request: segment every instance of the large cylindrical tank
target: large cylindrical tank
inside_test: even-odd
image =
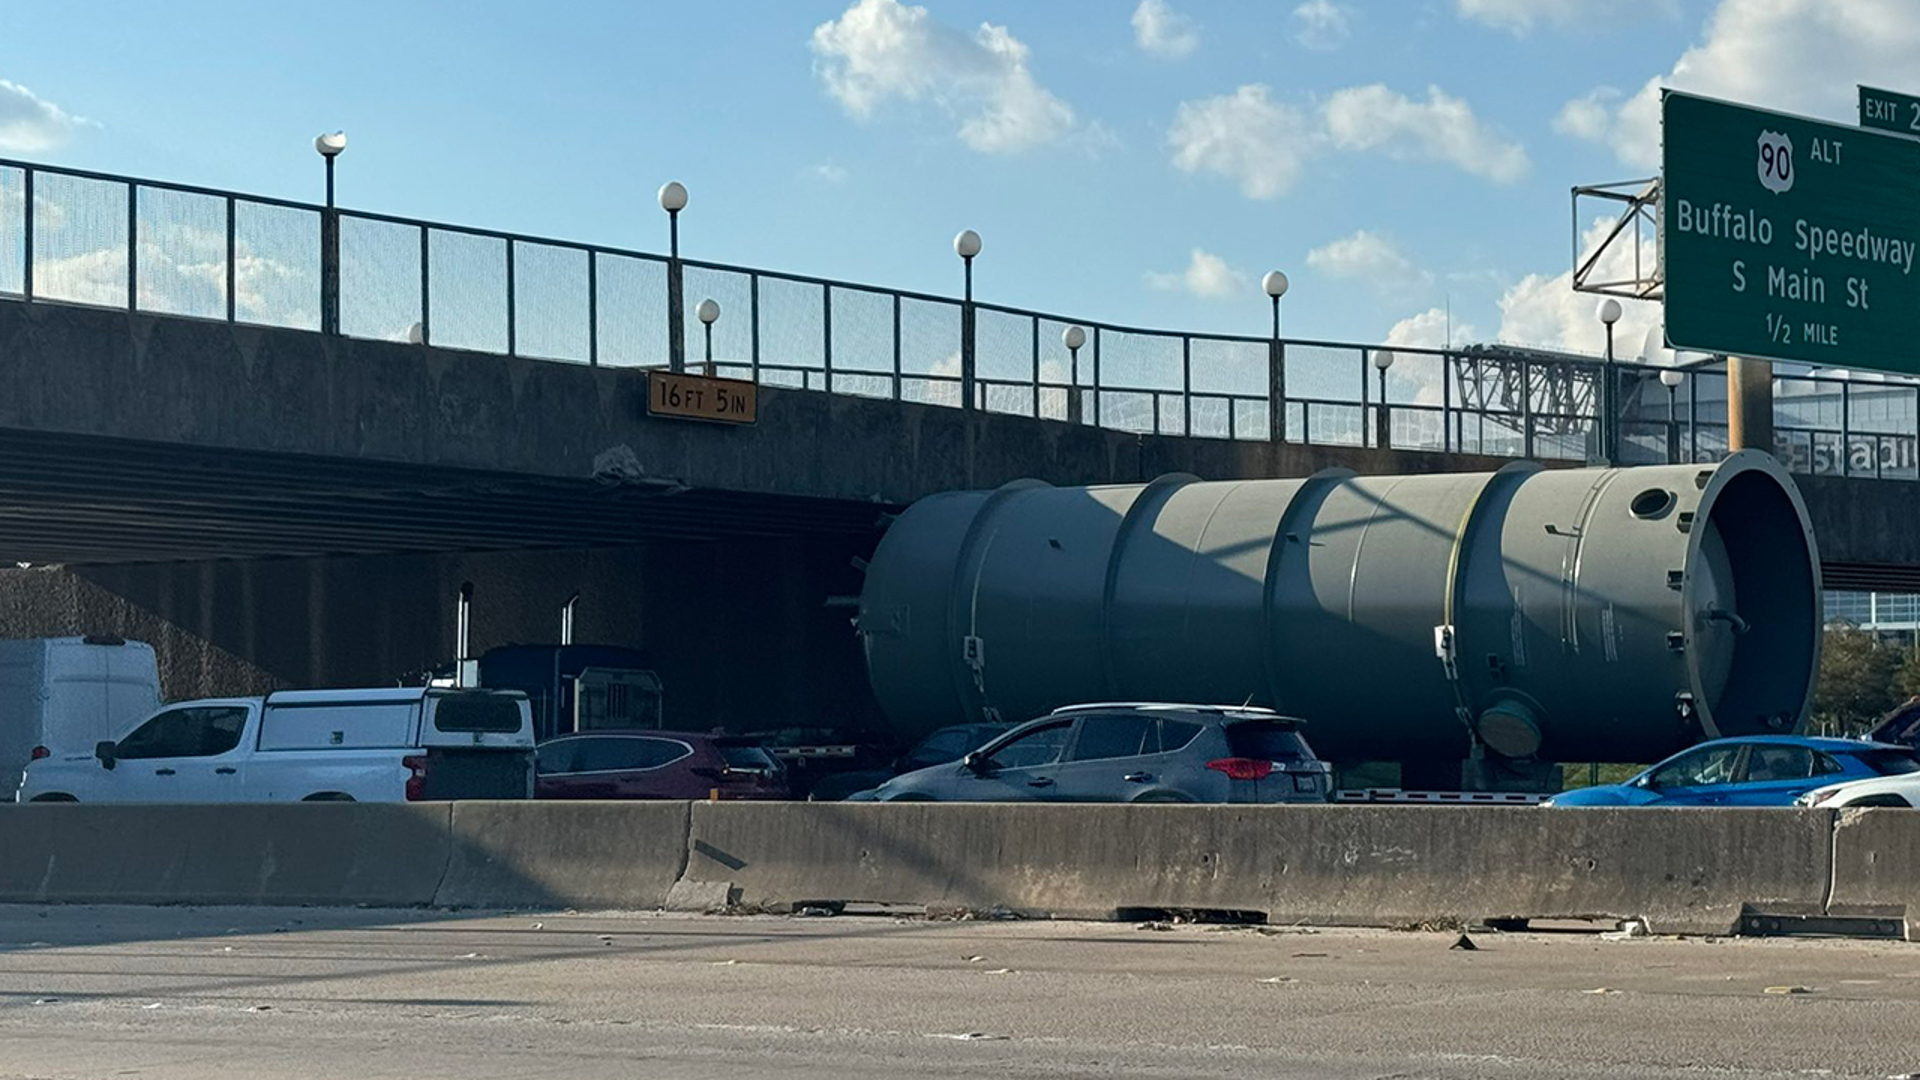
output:
[[[1511,759],[1650,761],[1704,737],[1793,731],[1804,721],[1817,663],[1821,616],[1817,556],[1806,510],[1788,474],[1768,455],[1743,451],[1716,465],[1551,470],[1520,462],[1494,473],[1364,477],[1333,470],[1304,479],[1209,482],[1172,475],[1147,484],[1063,489],[1023,480],[997,490],[938,494],[915,503],[888,530],[869,567],[858,620],[875,695],[904,738],[986,715],[1018,721],[1073,702],[1132,700],[1263,704],[1306,719],[1316,750],[1338,760],[1459,759],[1480,747]]]

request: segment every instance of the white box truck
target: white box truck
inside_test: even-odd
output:
[[[89,636],[0,641],[0,782],[11,788],[31,759],[57,755],[90,754],[99,741],[113,737],[159,707],[160,689],[154,649],[146,643],[113,637]]]

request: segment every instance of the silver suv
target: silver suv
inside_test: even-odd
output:
[[[1066,707],[1018,727],[955,762],[906,773],[883,784],[872,795],[879,801],[1030,801],[1162,803],[1268,803],[1327,802],[1331,791],[1331,767],[1317,758],[1300,733],[1301,721],[1261,708],[1157,703],[1108,703]]]

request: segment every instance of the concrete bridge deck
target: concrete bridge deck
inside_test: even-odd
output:
[[[1332,465],[1369,473],[1486,470],[1507,463],[1503,457],[1146,435],[1014,415],[763,387],[758,424],[742,427],[648,417],[643,373],[217,322],[57,305],[0,301],[0,371],[14,391],[0,402],[0,556],[19,562],[99,563],[601,546],[649,540],[871,533],[880,512],[942,489],[991,486],[1028,475],[1059,484],[1130,482],[1177,470],[1213,479],[1301,476]],[[1831,585],[1896,588],[1920,585],[1920,488],[1907,481],[1808,476],[1802,480]]]

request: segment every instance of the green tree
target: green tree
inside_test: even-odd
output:
[[[1907,650],[1896,673],[1895,684],[1897,693],[1903,700],[1920,696],[1920,650]]]
[[[1847,623],[1837,622],[1827,626],[1812,708],[1814,730],[1828,734],[1859,734],[1870,728],[1878,719],[1908,696],[1903,680],[1910,674],[1920,684],[1920,667],[1909,662],[1902,649],[1884,644],[1873,634]]]

